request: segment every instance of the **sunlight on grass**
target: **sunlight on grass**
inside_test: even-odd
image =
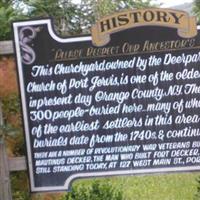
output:
[[[200,175],[199,173],[184,173],[180,174],[173,174],[159,175],[137,176],[126,176],[107,178],[102,178],[99,180],[103,181],[111,181],[114,187],[122,190],[124,194],[124,200],[193,200],[197,189],[197,179]],[[92,180],[86,180],[82,179],[84,180],[79,180],[75,181],[73,185],[75,184],[86,185],[90,186]]]

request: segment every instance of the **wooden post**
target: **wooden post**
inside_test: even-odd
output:
[[[12,200],[11,186],[10,183],[9,168],[7,154],[5,144],[3,138],[4,137],[0,138],[0,200]],[[3,120],[2,113],[1,101],[0,104],[0,126],[4,125],[3,124]]]
[[[1,138],[0,136],[0,200],[12,200],[12,196],[10,180],[10,171],[19,171],[26,170],[27,168],[26,164],[26,160],[24,156],[20,157],[8,158],[7,154],[6,149],[5,143],[3,137]],[[0,55],[2,55],[13,54],[14,50],[13,49],[13,42],[11,41],[2,41],[4,42],[0,42]],[[0,103],[0,126],[4,125],[3,124],[3,118],[1,102]]]
[[[13,42],[11,41],[0,41],[0,55],[4,55],[13,54],[14,52],[13,46]]]

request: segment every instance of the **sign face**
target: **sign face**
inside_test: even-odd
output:
[[[117,175],[126,175],[186,171],[200,170],[200,49],[200,33],[191,38],[183,38],[178,35],[175,28],[152,26],[135,27],[112,34],[110,41],[107,45],[99,47],[94,46],[90,36],[61,39],[54,34],[50,19],[14,23],[15,43],[24,120],[27,147],[30,178],[32,191],[48,191],[69,189],[70,184],[73,180],[78,178]]]

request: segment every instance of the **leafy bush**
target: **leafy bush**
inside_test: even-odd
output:
[[[14,6],[15,1],[13,0],[8,0],[4,1],[0,1],[0,22],[1,26],[0,33],[0,40],[7,40],[12,38],[11,23],[16,20],[23,19],[25,19],[25,17],[22,12],[23,11],[19,9],[19,6]]]
[[[28,179],[27,175],[25,171],[20,171],[22,172],[12,172],[11,174],[11,178],[12,190],[13,200],[29,200],[31,199],[30,196],[28,184]]]
[[[123,195],[122,191],[118,188],[113,187],[110,181],[107,178],[107,180],[103,182],[98,180],[94,180],[90,186],[88,187],[84,185],[81,185],[72,187],[72,190],[64,197],[60,200],[123,200]]]
[[[198,177],[197,180],[197,191],[194,197],[194,200],[200,200],[200,177]]]

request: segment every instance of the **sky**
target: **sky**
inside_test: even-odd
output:
[[[162,7],[169,7],[182,4],[186,3],[190,3],[194,1],[192,0],[154,0],[155,3],[162,3]]]

